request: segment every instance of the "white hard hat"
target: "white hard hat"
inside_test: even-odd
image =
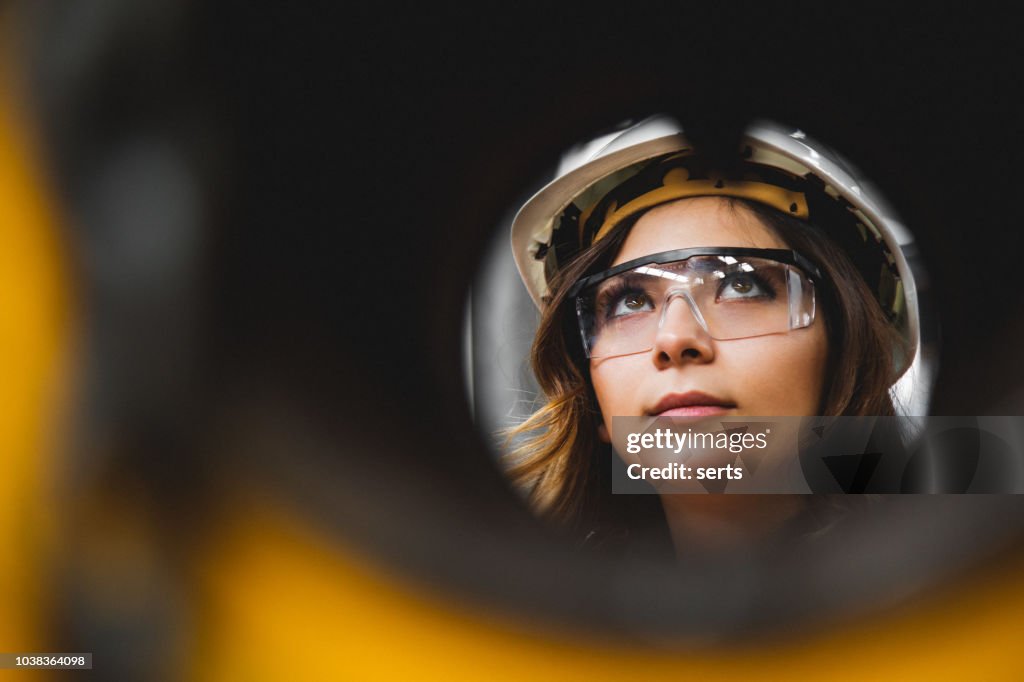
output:
[[[690,174],[684,169],[654,176],[661,185],[640,199],[625,203],[607,198],[615,190],[657,165],[665,167],[699,158],[677,122],[665,116],[654,116],[587,144],[564,160],[558,176],[527,201],[515,216],[512,227],[512,249],[520,275],[538,308],[550,293],[548,282],[569,257],[602,236],[627,215],[666,201],[692,196],[725,196],[745,198],[771,205],[797,218],[814,220],[819,211],[842,216],[845,234],[828,233],[853,255],[865,255],[858,267],[906,344],[897,357],[899,375],[911,365],[920,341],[919,311],[914,276],[902,250],[912,240],[875,188],[858,178],[847,162],[800,131],[765,122],[754,123],[745,131],[736,154],[742,177]]]

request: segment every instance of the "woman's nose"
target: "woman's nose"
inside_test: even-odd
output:
[[[660,367],[689,363],[705,363],[713,361],[715,352],[714,342],[699,320],[700,313],[688,297],[680,295],[670,297],[666,303],[652,349],[654,363]]]

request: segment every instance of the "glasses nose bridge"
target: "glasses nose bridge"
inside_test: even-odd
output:
[[[688,310],[694,319],[705,333],[709,333],[707,324],[689,289],[680,287],[674,287],[666,291],[663,301],[662,312],[658,325],[658,332],[662,331],[665,327],[673,303],[680,299],[680,303]]]

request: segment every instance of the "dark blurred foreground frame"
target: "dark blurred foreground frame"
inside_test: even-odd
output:
[[[767,117],[798,126],[843,151],[891,198],[918,241],[942,327],[942,354],[932,405],[935,415],[1014,414],[1022,409],[1024,300],[1016,289],[1021,142],[1015,42],[997,16],[969,36],[954,22],[922,26],[917,16],[712,16],[696,6],[626,31],[627,12],[602,16],[584,29],[573,12],[531,16],[368,16],[327,3],[257,10],[244,3],[110,2],[86,6],[47,2],[22,3],[24,70],[65,223],[83,308],[81,398],[65,484],[74,489],[66,513],[100,547],[126,513],[143,517],[137,566],[71,553],[61,566],[60,639],[107,657],[127,675],[140,671],[138,654],[216,656],[228,624],[198,616],[219,598],[201,568],[215,562],[221,519],[238,519],[239,504],[291,511],[329,552],[351,553],[447,602],[549,635],[568,632],[629,645],[740,647],[784,634],[794,638],[917,598],[965,588],[982,571],[1019,559],[1024,508],[1020,496],[890,497],[813,543],[791,548],[760,546],[672,565],[650,558],[623,560],[578,554],[537,523],[510,490],[472,421],[463,388],[461,338],[465,296],[494,225],[569,145],[623,120],[663,110],[686,122],[693,141],[709,151],[729,150],[749,117]],[[145,579],[120,603],[107,588],[127,573]],[[285,586],[304,582],[303,569],[294,565],[279,576]],[[329,628],[329,615],[309,616]]]

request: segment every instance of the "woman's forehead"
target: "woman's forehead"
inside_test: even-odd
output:
[[[716,246],[765,248],[786,248],[786,244],[780,239],[754,214],[741,204],[714,197],[699,197],[676,201],[653,208],[642,216],[630,232],[612,265],[618,264],[654,253],[693,247]]]

